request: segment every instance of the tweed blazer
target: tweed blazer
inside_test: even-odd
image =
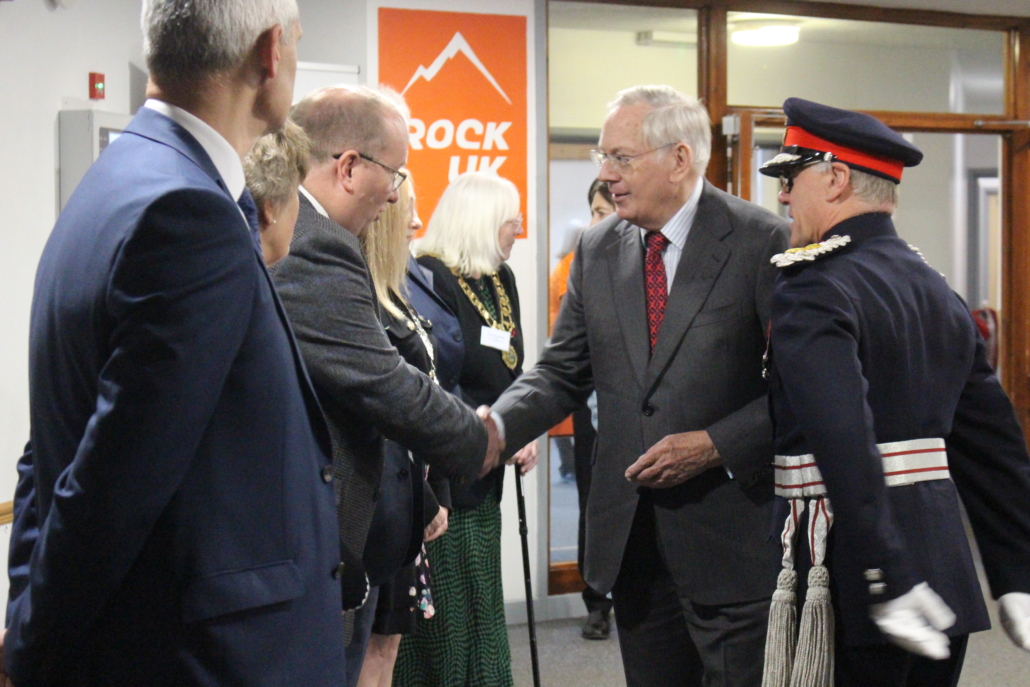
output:
[[[384,436],[405,446],[419,447],[420,456],[430,465],[462,484],[476,480],[488,446],[485,426],[470,409],[402,359],[390,341],[379,318],[379,307],[357,237],[318,212],[302,193],[299,215],[289,255],[271,270],[326,416],[332,440],[345,592],[350,584],[365,581],[361,561],[380,483],[384,457]]]
[[[613,216],[584,233],[576,250],[566,292],[551,337],[537,365],[513,384],[493,406],[506,425],[507,452],[540,435],[585,402],[593,389],[597,391],[598,433],[594,451],[591,489],[586,509],[585,580],[594,589],[607,593],[616,581],[641,489],[624,479],[624,471],[665,435],[706,429],[725,462],[675,487],[650,490],[655,506],[659,544],[680,593],[701,604],[718,605],[761,599],[772,594],[779,562],[775,539],[769,536],[772,513],[772,435],[762,363],[774,271],[768,259],[786,247],[785,223],[767,211],[727,194],[706,183],[674,279],[655,350],[650,351],[643,273],[644,251],[640,228]]]

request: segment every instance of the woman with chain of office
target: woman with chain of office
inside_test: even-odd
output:
[[[434,290],[457,316],[461,326],[466,351],[459,380],[462,398],[471,406],[491,405],[521,373],[524,355],[518,295],[513,272],[505,263],[522,228],[519,194],[513,183],[494,174],[472,172],[461,175],[448,186],[434,212],[424,237],[413,245],[419,264],[431,272]],[[450,485],[451,510],[448,534],[426,546],[433,568],[433,593],[436,615],[432,621],[419,624],[416,634],[403,638],[394,677],[398,687],[480,684],[501,687],[513,685],[502,589],[500,555],[501,516],[500,503],[504,474],[503,466],[471,485]],[[538,451],[534,442],[521,449],[513,458],[524,474],[535,466]]]

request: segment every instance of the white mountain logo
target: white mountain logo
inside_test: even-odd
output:
[[[494,87],[510,105],[511,101],[504,91],[480,60],[460,32],[456,32],[447,46],[437,57],[428,68],[420,64],[407,86],[402,90],[402,95],[407,92],[420,77],[429,83],[439,72],[447,61],[455,57],[459,52],[464,54],[472,63]]]

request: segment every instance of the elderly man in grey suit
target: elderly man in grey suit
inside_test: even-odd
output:
[[[768,258],[787,247],[785,223],[770,213],[717,190],[702,179],[710,153],[710,118],[697,100],[665,86],[645,86],[621,91],[604,123],[597,152],[591,153],[612,193],[618,213],[584,234],[571,267],[568,287],[551,338],[538,364],[505,392],[492,408],[509,446],[522,446],[575,409],[596,389],[599,418],[587,519],[585,578],[599,592],[612,591],[625,672],[629,686],[760,685],[766,622],[779,561],[778,548],[770,533],[772,499],[772,438],[762,366],[773,272]]]
[[[482,421],[473,411],[426,376],[403,361],[385,333],[359,239],[387,203],[396,202],[408,151],[408,121],[395,103],[377,90],[362,88],[326,88],[312,93],[294,107],[292,117],[312,140],[312,168],[301,188],[299,215],[289,255],[271,271],[327,417],[333,444],[342,556],[345,608],[362,607],[370,590],[362,559],[366,547],[382,543],[365,542],[378,497],[384,458],[383,436],[406,446],[417,446],[425,461],[457,481],[471,481],[496,466],[501,443],[489,414]],[[348,614],[348,683],[355,683],[371,624],[371,613],[359,615],[368,622],[353,629],[353,615]]]

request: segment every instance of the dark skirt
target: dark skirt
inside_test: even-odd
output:
[[[399,687],[509,687],[513,686],[501,574],[501,512],[496,496],[491,493],[478,507],[471,509],[455,509],[450,515],[448,531],[440,538],[425,545],[433,568],[432,590],[436,613],[432,619],[418,621],[416,632],[403,638],[394,672],[394,686]]]
[[[382,635],[411,634],[415,632],[419,616],[428,620],[436,614],[430,589],[431,581],[430,568],[424,544],[422,550],[413,563],[401,569],[392,580],[379,586],[379,595],[372,632]]]

